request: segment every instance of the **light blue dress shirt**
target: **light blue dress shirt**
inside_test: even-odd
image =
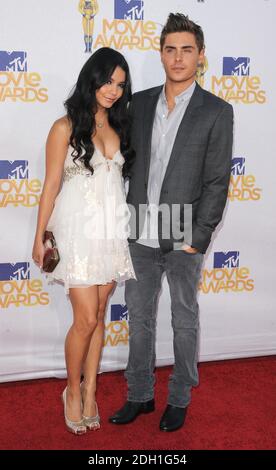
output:
[[[137,242],[151,247],[158,248],[160,247],[158,239],[158,211],[161,188],[179,126],[181,122],[196,86],[195,81],[193,84],[183,92],[175,97],[175,106],[171,112],[169,112],[168,105],[165,93],[165,84],[162,90],[157,105],[153,127],[151,149],[150,165],[148,183],[148,206],[146,214],[144,226],[140,237]]]

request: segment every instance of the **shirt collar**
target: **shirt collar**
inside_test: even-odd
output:
[[[184,102],[188,101],[191,97],[194,91],[196,86],[196,82],[194,81],[189,87],[180,94],[175,97],[175,103],[177,104],[180,102]],[[167,107],[167,101],[165,91],[165,84],[162,89],[161,96],[162,101]]]

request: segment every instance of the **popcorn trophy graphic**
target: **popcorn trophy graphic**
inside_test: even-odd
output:
[[[85,51],[87,53],[91,53],[92,51],[93,34],[94,28],[94,16],[98,13],[99,9],[97,0],[89,0],[91,1],[84,0],[80,0],[78,8],[82,16],[82,24],[84,33]]]
[[[198,83],[201,87],[204,87],[205,81],[205,74],[207,71],[209,67],[208,64],[208,60],[206,56],[204,58],[204,62],[199,64],[198,65],[196,76],[196,79]]]

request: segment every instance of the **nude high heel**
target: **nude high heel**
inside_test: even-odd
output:
[[[68,431],[74,434],[79,435],[86,433],[86,425],[84,424],[83,419],[79,421],[72,421],[67,418],[66,413],[66,397],[67,387],[66,387],[63,392],[61,397],[64,405],[64,417],[66,426]]]
[[[94,416],[87,416],[83,415],[82,418],[83,418],[83,422],[85,425],[89,430],[96,430],[100,428],[100,418],[98,410],[97,402],[95,400],[96,415]],[[81,391],[83,387],[83,381],[81,384]]]

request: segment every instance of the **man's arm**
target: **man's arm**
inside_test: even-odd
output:
[[[222,217],[228,194],[228,189],[231,171],[232,148],[233,142],[233,110],[232,106],[228,105],[222,108],[214,124],[210,137],[203,172],[203,188],[198,207],[196,217],[193,224],[192,241],[192,246],[204,254],[207,250],[212,234]]]
[[[135,110],[134,110],[137,99],[137,93],[134,93],[131,98],[131,100],[128,105],[128,116],[131,122],[134,116]]]

